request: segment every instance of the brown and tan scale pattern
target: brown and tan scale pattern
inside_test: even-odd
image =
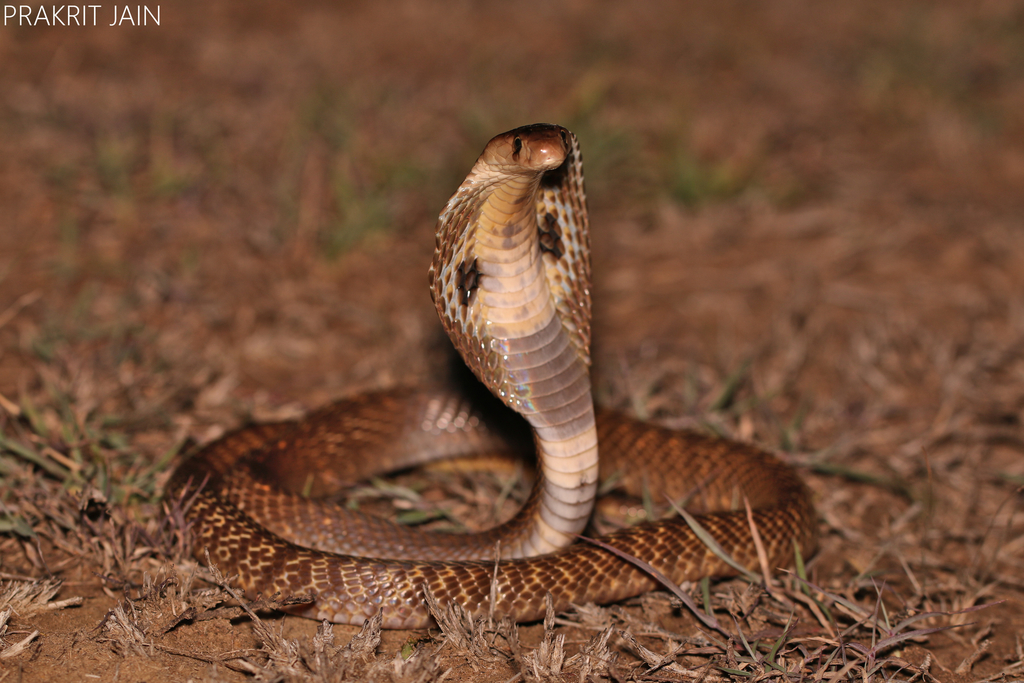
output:
[[[248,593],[316,594],[316,603],[303,612],[307,616],[357,624],[383,608],[385,625],[394,628],[417,628],[431,624],[421,596],[426,589],[442,603],[457,601],[475,614],[487,613],[494,563],[490,561],[460,562],[428,562],[359,558],[304,548],[285,541],[220,496],[217,484],[203,488],[190,508],[189,517],[196,529],[196,550],[207,548],[222,571],[239,575],[239,582]],[[753,508],[755,522],[773,567],[790,564],[796,543],[805,555],[815,548],[815,519],[808,492],[795,473],[772,456],[751,446],[693,433],[673,431],[643,423],[615,413],[600,412],[598,422],[603,451],[602,474],[625,471],[622,486],[633,493],[646,485],[653,493],[677,499],[690,497],[690,508],[701,513],[698,520],[735,559],[747,567],[757,567],[757,558],[742,502],[744,494]],[[550,591],[559,610],[573,603],[614,601],[656,588],[655,581],[634,566],[597,547],[580,543],[560,552],[536,558],[499,562],[496,613],[524,621],[543,616],[545,594]],[[684,521],[668,519],[631,528],[603,537],[603,541],[645,560],[677,582],[735,573],[702,545]],[[228,470],[251,454],[243,448],[228,449],[223,441],[210,446],[197,457],[212,470]],[[349,412],[373,414],[380,394],[343,404]],[[298,452],[294,465],[301,472],[320,463],[318,454]],[[402,392],[386,400],[418,400],[421,395]]]
[[[542,179],[537,201],[538,222],[546,229],[550,226],[552,250],[544,255],[545,266],[560,317],[577,350],[589,365],[591,305],[590,286],[591,277],[589,224],[582,166],[582,157],[576,137],[572,136],[569,157],[561,168]]]
[[[422,598],[428,592],[441,603],[458,602],[477,615],[491,610],[523,622],[541,617],[548,592],[560,610],[572,603],[615,601],[655,588],[654,581],[635,566],[594,545],[579,543],[545,555],[493,562],[496,540],[504,544],[529,530],[543,512],[538,493],[545,477],[539,477],[532,497],[515,518],[491,531],[457,538],[419,535],[374,519],[351,517],[318,499],[361,477],[440,457],[504,448],[527,440],[504,418],[470,404],[465,397],[446,392],[404,390],[369,394],[329,406],[298,422],[255,426],[235,432],[201,450],[174,473],[167,491],[185,503],[198,557],[206,550],[224,573],[235,574],[247,593],[312,594],[313,601],[303,615],[358,625],[381,610],[387,628],[418,628],[432,624]],[[431,271],[431,291],[444,325],[474,372],[500,397],[506,376],[487,333],[488,320],[474,319],[480,277],[475,260],[476,226],[484,211],[507,206],[503,225],[487,215],[490,236],[534,234],[533,258],[540,258],[562,329],[560,348],[575,347],[576,363],[589,364],[590,296],[589,231],[578,142],[567,130],[538,124],[495,137],[439,217],[437,249]],[[642,423],[618,414],[597,411],[596,437],[601,449],[601,477],[616,473],[627,493],[648,492],[657,499],[687,500],[702,526],[743,566],[757,568],[757,556],[743,502],[748,500],[771,566],[790,564],[796,546],[806,555],[816,548],[816,522],[808,491],[793,471],[768,454],[749,445]],[[704,546],[684,521],[666,518],[606,535],[602,541],[645,561],[676,582],[735,573]],[[556,142],[562,136],[558,168],[542,168],[518,156],[529,153],[532,138]],[[496,604],[489,605],[492,579],[496,582]],[[548,354],[565,362],[565,352]]]

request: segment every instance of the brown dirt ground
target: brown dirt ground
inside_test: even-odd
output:
[[[106,463],[117,480],[94,484],[133,521],[152,531],[166,466],[144,483],[138,474],[188,438],[202,443],[245,421],[286,417],[361,389],[444,380],[452,359],[424,286],[436,214],[491,134],[538,120],[562,123],[577,131],[584,150],[593,223],[596,381],[600,400],[673,425],[700,424],[783,451],[803,472],[817,495],[824,539],[811,576],[872,608],[872,580],[891,588],[894,611],[951,610],[1001,600],[1001,605],[944,622],[973,624],[917,639],[898,654],[916,666],[931,657],[928,679],[963,681],[1019,675],[1024,552],[1020,489],[1024,473],[1024,4],[1018,1],[863,2],[526,2],[383,3],[178,3],[162,5],[159,27],[0,27],[0,426],[11,438],[38,422],[60,459],[79,457],[57,433],[69,423],[123,435],[124,444],[95,451],[131,455],[133,464]],[[0,660],[0,680],[239,680],[243,675],[209,660],[262,643],[248,619],[187,622],[133,650],[104,636],[125,579],[136,596],[143,576],[167,561],[119,536],[109,565],[10,533],[0,537],[0,579],[55,575],[66,581],[56,599],[82,596],[83,604],[14,620],[0,647],[39,631],[23,653]],[[42,477],[8,451],[0,469],[0,513],[29,515],[17,490]],[[506,664],[480,668],[468,655],[451,654],[427,679],[453,668],[446,680],[510,680],[519,670]],[[318,624],[271,615],[264,623],[308,644]],[[644,603],[664,627],[692,634],[693,620]],[[418,634],[387,632],[377,652],[387,660]],[[714,405],[734,375],[740,382],[735,402]],[[976,662],[958,667],[986,638],[992,643]],[[522,631],[526,646],[541,643],[542,626]],[[570,645],[591,635],[565,628]],[[339,644],[358,630],[336,627]]]

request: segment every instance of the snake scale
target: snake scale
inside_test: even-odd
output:
[[[431,459],[508,448],[507,420],[451,391],[387,390],[337,402],[298,421],[246,427],[210,444],[180,466],[169,482],[168,493],[183,503],[199,558],[207,551],[223,572],[234,574],[247,594],[312,594],[315,600],[298,613],[339,623],[360,624],[381,610],[385,628],[420,628],[433,624],[423,597],[428,592],[441,604],[459,602],[472,614],[494,613],[527,622],[542,617],[549,592],[557,610],[585,602],[609,603],[653,589],[657,582],[635,565],[598,546],[576,541],[592,513],[598,481],[614,472],[625,491],[686,501],[703,527],[743,566],[757,568],[758,559],[745,506],[748,502],[771,567],[790,563],[796,544],[805,555],[815,550],[816,523],[808,489],[790,468],[754,446],[686,431],[674,431],[594,408],[589,377],[590,315],[589,228],[580,151],[576,137],[564,127],[537,123],[494,137],[438,218],[430,290],[442,323],[469,367],[498,399],[526,419],[541,472],[527,502],[515,517],[492,530],[474,534],[425,534],[322,502],[350,481]],[[671,517],[626,528],[602,537],[603,542],[643,560],[675,582],[736,573],[705,546],[685,521]]]

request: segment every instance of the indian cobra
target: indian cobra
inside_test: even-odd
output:
[[[584,602],[611,603],[658,587],[654,579],[635,565],[598,546],[577,541],[591,514],[599,477],[618,472],[624,489],[687,502],[699,523],[736,562],[753,569],[759,565],[752,529],[756,529],[772,567],[791,562],[796,545],[804,554],[814,551],[816,523],[807,488],[790,468],[753,446],[685,431],[674,431],[593,408],[589,375],[590,315],[589,229],[580,152],[576,137],[564,127],[537,123],[493,137],[439,217],[430,279],[432,296],[443,325],[469,367],[491,392],[529,422],[541,470],[527,503],[510,522],[479,534],[424,534],[321,502],[353,479],[439,457],[502,447],[504,426],[457,394],[406,390],[385,391],[339,402],[295,422],[250,426],[211,443],[177,469],[167,489],[184,504],[200,558],[205,551],[224,572],[235,574],[247,593],[313,594],[314,600],[301,615],[359,625],[380,611],[385,628],[421,628],[433,623],[423,598],[429,593],[441,604],[460,602],[470,613],[505,615],[524,622],[541,618],[549,592],[558,611]],[[603,542],[644,561],[676,583],[736,573],[703,543],[688,523],[677,517],[648,522],[605,535]]]

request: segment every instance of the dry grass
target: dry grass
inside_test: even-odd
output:
[[[335,645],[334,629],[325,623],[312,637],[291,638],[258,615],[287,607],[275,599],[246,603],[214,567],[202,568],[192,562],[179,510],[165,504],[159,513],[153,501],[134,505],[146,520],[144,525],[124,516],[124,505],[111,506],[91,481],[81,481],[45,458],[48,451],[24,411],[6,427],[25,441],[7,437],[8,472],[23,483],[11,490],[5,505],[13,533],[4,542],[4,557],[12,557],[18,545],[27,563],[18,574],[66,574],[76,568],[98,576],[109,595],[121,598],[86,636],[120,658],[152,658],[157,652],[251,675],[257,680],[442,680],[457,672],[472,679],[485,675],[496,680],[639,680],[854,679],[943,680],[942,671],[973,680],[1001,680],[1024,667],[1019,650],[996,671],[977,678],[969,676],[978,659],[989,658],[996,622],[985,614],[1003,582],[991,582],[999,560],[953,569],[928,551],[935,542],[951,540],[927,521],[899,544],[878,546],[868,566],[854,576],[840,570],[826,589],[809,580],[807,569],[775,579],[753,575],[713,587],[706,581],[685,590],[676,587],[700,619],[695,621],[677,598],[655,593],[620,607],[581,606],[567,616],[550,613],[529,647],[511,622],[470,618],[457,607],[433,609],[440,631],[411,640],[392,654],[382,649],[379,624],[368,624],[344,646]],[[398,517],[408,513],[411,498],[420,512],[417,521],[464,517],[483,527],[492,522],[481,511],[503,517],[516,507],[511,500],[502,515],[491,505],[508,483],[487,473],[440,470],[427,475],[436,485],[428,502],[407,486],[422,486],[425,474],[415,474],[373,488]],[[12,580],[0,601],[4,630],[12,614],[19,624],[30,624],[36,612],[81,604],[81,598],[50,602],[60,588],[60,581]],[[732,399],[757,404],[748,394],[749,377],[732,374],[695,401],[716,407],[700,421],[726,433],[741,428],[752,412],[731,410]],[[225,650],[167,644],[166,635],[212,619],[253,631],[252,647]],[[923,647],[939,632],[964,646],[961,660],[939,662]],[[891,485],[854,470],[828,469],[829,473],[909,498],[912,487]],[[6,647],[0,656],[16,657],[40,632],[23,630],[27,635]],[[96,469],[92,477],[104,481],[129,478],[131,467],[128,472]],[[846,514],[826,498],[821,507],[825,520]],[[910,526],[922,507],[913,503],[896,523]],[[828,538],[855,538],[853,529],[833,528]],[[992,524],[1012,533],[1012,518],[997,516]],[[879,569],[889,560],[899,563],[896,575]],[[355,489],[356,500],[366,500],[368,489]],[[907,560],[906,549],[912,542],[917,557]],[[814,464],[818,456],[809,453],[801,459]]]

